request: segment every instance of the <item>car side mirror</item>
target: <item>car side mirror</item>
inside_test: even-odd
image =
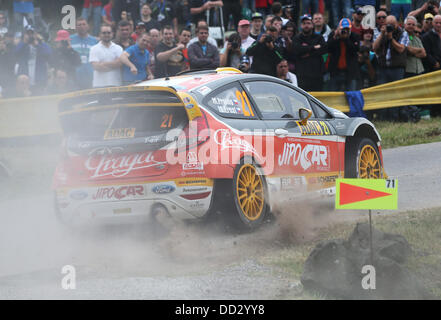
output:
[[[304,108],[300,108],[299,111],[299,113],[300,121],[302,125],[306,125],[307,121],[312,115],[312,111],[308,109]]]

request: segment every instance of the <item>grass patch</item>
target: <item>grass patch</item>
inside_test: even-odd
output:
[[[417,276],[422,282],[429,292],[439,299],[441,298],[441,208],[428,209],[373,217],[373,226],[381,231],[395,234],[399,234],[405,237],[412,247],[412,253],[406,264],[407,268]],[[299,280],[303,271],[303,267],[307,258],[315,246],[322,241],[334,239],[347,239],[355,227],[355,222],[345,222],[321,230],[320,236],[313,241],[300,245],[292,245],[281,248],[270,255],[261,257],[260,262],[264,264],[268,264],[279,269],[295,280]],[[311,293],[305,292],[300,296],[293,297],[288,294],[283,298],[292,299],[332,299],[332,297],[326,297]]]
[[[435,117],[428,120],[422,120],[417,123],[398,123],[382,121],[375,121],[373,122],[382,137],[382,148],[391,148],[400,146],[404,146],[441,141],[441,117]]]

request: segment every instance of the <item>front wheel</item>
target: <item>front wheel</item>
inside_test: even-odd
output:
[[[378,179],[382,178],[382,168],[379,154],[378,149],[374,142],[368,138],[356,138],[349,146],[349,153],[346,159],[349,163],[346,163],[346,177],[350,178],[371,179]]]

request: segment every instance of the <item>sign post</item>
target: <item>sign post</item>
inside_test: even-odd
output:
[[[390,179],[336,179],[336,190],[335,207],[336,209],[359,210],[369,210],[370,240],[370,257],[371,263],[373,266],[373,252],[372,229],[372,223],[371,210],[396,210],[398,207],[398,181]]]

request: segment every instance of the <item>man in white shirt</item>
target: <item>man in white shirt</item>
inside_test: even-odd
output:
[[[105,25],[100,28],[100,42],[91,48],[90,53],[89,62],[91,63],[94,70],[93,81],[93,87],[120,86],[121,84],[121,63],[119,58],[123,52],[122,47],[112,42],[113,35],[112,28]]]
[[[242,41],[241,48],[245,51],[254,43],[255,39],[253,39],[250,35],[250,23],[248,20],[244,19],[239,21],[238,26],[238,32],[240,36]]]

